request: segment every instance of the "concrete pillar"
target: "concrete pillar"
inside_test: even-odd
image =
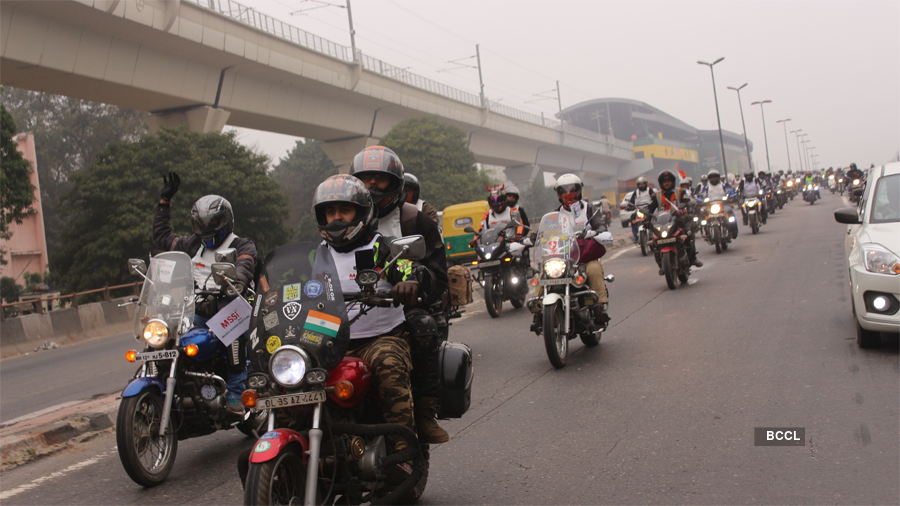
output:
[[[506,167],[504,171],[508,180],[518,188],[521,192],[525,192],[537,176],[543,173],[541,167],[535,164],[527,164],[519,166]]]
[[[379,144],[379,139],[366,136],[361,136],[354,138],[330,141],[326,141],[321,144],[322,149],[328,157],[338,168],[340,173],[345,174],[349,174],[351,164],[355,155],[367,147],[374,146]]]
[[[230,116],[230,112],[225,110],[203,105],[191,109],[167,111],[153,114],[145,118],[145,122],[152,132],[156,133],[161,127],[168,127],[173,128],[187,126],[191,131],[200,133],[221,132]]]

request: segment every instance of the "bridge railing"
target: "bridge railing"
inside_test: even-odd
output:
[[[402,82],[411,86],[429,91],[433,93],[477,107],[480,106],[480,98],[478,95],[455,88],[436,81],[410,72],[406,69],[394,66],[376,58],[360,53],[363,67],[368,70]]]

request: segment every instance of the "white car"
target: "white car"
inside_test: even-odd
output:
[[[625,209],[632,196],[635,191],[632,191],[625,194],[621,201],[619,205],[620,214],[620,218],[623,228],[627,228],[631,226],[631,220],[632,212],[625,211]]]
[[[900,334],[900,162],[894,162],[870,170],[866,186],[859,206],[841,208],[834,211],[836,221],[850,225],[845,246],[848,255],[852,308],[857,320],[857,344],[863,348],[877,346],[880,342],[880,333]]]

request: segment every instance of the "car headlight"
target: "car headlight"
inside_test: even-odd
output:
[[[900,275],[900,258],[885,248],[877,244],[871,243],[862,245],[864,254],[866,269],[870,272],[893,275]]]
[[[142,335],[143,338],[148,345],[154,348],[160,348],[165,345],[169,337],[169,331],[167,325],[161,320],[151,319],[144,328]]]
[[[566,267],[566,262],[560,259],[551,259],[543,263],[543,270],[549,278],[559,278],[565,273]]]
[[[721,210],[721,206],[718,204],[713,204],[710,208],[710,213],[713,214],[718,214]]]
[[[289,345],[284,345],[275,351],[270,360],[270,369],[272,376],[276,382],[285,387],[295,387],[303,381],[308,367],[308,356],[303,350],[295,346]]]

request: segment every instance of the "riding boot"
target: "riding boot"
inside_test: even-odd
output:
[[[420,440],[426,443],[435,444],[445,443],[451,439],[449,435],[444,429],[440,427],[436,420],[438,413],[439,399],[436,397],[423,397],[415,399],[414,406],[415,423]]]

